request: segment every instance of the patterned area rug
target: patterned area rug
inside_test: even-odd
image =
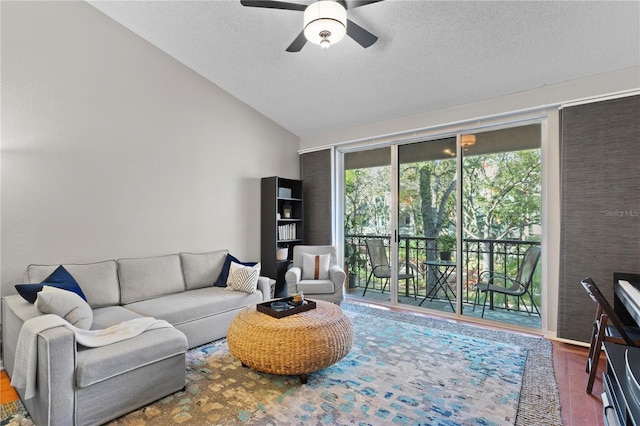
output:
[[[229,353],[225,339],[188,351],[188,384],[185,392],[179,392],[113,421],[110,425],[157,425],[250,424],[271,425],[294,424],[344,424],[504,425],[561,425],[559,401],[553,370],[551,344],[546,340],[422,317],[344,303],[343,308],[355,325],[356,337],[353,349],[344,359],[333,366],[309,376],[309,382],[303,386],[296,377],[270,375],[245,368]]]

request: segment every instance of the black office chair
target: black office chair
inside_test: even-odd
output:
[[[586,392],[591,394],[596,375],[603,342],[609,342],[631,346],[640,346],[640,328],[624,326],[622,322],[595,283],[589,276],[580,281],[582,285],[589,294],[592,300],[597,303],[597,308],[592,331],[588,358],[587,360],[586,371],[589,375]]]
[[[384,292],[391,276],[391,268],[386,251],[383,240],[379,239],[368,239],[365,242],[369,259],[372,269],[368,277],[363,294],[364,297],[372,277],[386,280],[381,291]],[[412,280],[414,293],[414,299],[417,299],[417,284],[418,268],[413,264],[407,262],[405,268],[404,272],[398,271],[398,280]]]
[[[531,246],[525,253],[523,260],[514,279],[503,274],[486,271],[481,272],[479,276],[479,281],[476,285],[476,301],[479,300],[479,292],[485,293],[481,318],[483,319],[486,305],[487,297],[496,293],[505,295],[505,300],[507,296],[517,297],[518,311],[523,297],[526,293],[529,295],[533,307],[531,311],[525,309],[530,316],[534,309],[539,316],[540,312],[535,302],[531,289],[534,273],[541,254],[541,250],[539,246]],[[496,281],[502,281],[505,285],[503,286],[495,284]],[[486,275],[486,281],[482,280]]]

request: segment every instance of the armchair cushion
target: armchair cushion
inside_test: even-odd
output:
[[[298,292],[302,292],[306,295],[319,294],[331,294],[335,292],[335,287],[334,282],[328,279],[322,280],[302,280],[297,284],[297,288]]]
[[[303,254],[302,277],[303,280],[325,280],[329,278],[330,254],[316,255],[305,253]]]

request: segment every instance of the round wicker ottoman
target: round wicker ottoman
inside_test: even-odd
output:
[[[258,311],[255,306],[249,306],[238,313],[231,323],[227,333],[227,342],[231,353],[241,361],[243,365],[267,373],[283,375],[298,375],[302,383],[307,383],[308,374],[325,368],[337,362],[347,355],[352,347],[354,336],[353,326],[350,320],[336,304],[316,300],[317,308],[278,319]]]

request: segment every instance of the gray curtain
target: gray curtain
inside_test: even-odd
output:
[[[588,342],[596,307],[580,284],[580,280],[587,276],[592,277],[608,299],[609,303],[613,304],[613,272],[640,273],[640,95],[565,108],[561,112],[561,166],[562,194],[560,286],[559,299],[558,337]]]
[[[304,215],[305,231],[305,244],[312,245],[328,245],[332,243],[331,222],[332,205],[331,190],[332,179],[331,162],[331,149],[326,149],[301,155],[301,174],[303,182]]]

